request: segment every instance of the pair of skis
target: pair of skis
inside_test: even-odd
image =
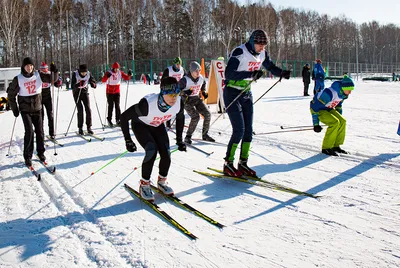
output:
[[[258,186],[272,189],[290,193],[293,194],[310,197],[313,198],[317,198],[321,197],[310,193],[294,189],[274,182],[268,181],[258,177],[244,176],[240,177],[236,177],[225,175],[222,170],[217,169],[208,167],[207,169],[215,172],[217,173],[203,172],[205,171],[192,170],[196,173],[208,176],[217,178],[228,179],[240,182]]]
[[[158,214],[166,220],[173,226],[189,238],[193,240],[199,238],[184,227],[168,214],[153,201],[149,201],[142,198],[139,192],[135,190],[127,184],[124,184],[125,188],[131,193],[137,197],[151,208]],[[172,201],[179,206],[183,208],[205,220],[211,224],[219,228],[223,228],[225,226],[196,209],[186,203],[174,195],[166,195],[162,192],[156,187],[152,185],[152,190],[162,195]]]
[[[42,164],[46,169],[49,173],[54,175],[56,171],[56,166],[54,165],[49,165],[46,161],[42,161],[38,160],[38,162]],[[31,165],[32,166],[27,166],[28,168],[31,172],[37,179],[39,182],[41,179],[41,174]]]
[[[105,137],[100,137],[94,134],[91,134],[87,132],[84,132],[84,135],[82,135],[77,131],[76,130],[76,134],[88,142],[91,142],[92,139],[90,138],[94,138],[98,140],[103,141],[105,140]]]

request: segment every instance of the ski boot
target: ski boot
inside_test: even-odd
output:
[[[154,201],[154,194],[151,188],[150,184],[150,180],[141,179],[140,181],[139,192],[142,198],[148,201]]]
[[[188,144],[192,144],[191,135],[186,135],[185,140],[184,138],[184,142]]]
[[[251,168],[247,166],[247,159],[240,159],[238,165],[238,169],[243,175],[251,177],[257,178],[256,171],[252,170]]]
[[[348,154],[348,152],[342,149],[338,146],[339,147],[336,147],[332,148],[333,151],[338,153],[347,154]]]
[[[322,151],[322,153],[327,155],[330,156],[338,156],[338,154],[332,149],[322,149],[321,153]]]
[[[83,129],[81,128],[80,127],[78,131],[79,135],[84,135]]]
[[[45,157],[44,153],[38,153],[37,155],[39,159],[41,162],[45,162],[46,161],[46,157]]]
[[[114,127],[113,123],[112,123],[111,119],[107,119],[108,125],[110,128]]]
[[[120,127],[121,123],[120,125],[120,120],[117,120],[115,125],[119,127]]]
[[[87,129],[87,133],[91,135],[95,134],[94,133],[91,128],[92,127],[88,127]]]
[[[168,187],[167,179],[166,177],[159,175],[157,185],[159,190],[161,191],[166,195],[174,195],[174,193],[173,189],[169,186]]]
[[[241,177],[242,175],[242,173],[234,167],[233,162],[234,161],[225,161],[223,168],[223,171],[224,175],[230,176],[233,177]]]
[[[202,138],[204,141],[215,142],[215,141],[216,140],[211,137],[206,133],[202,136]]]
[[[29,158],[25,158],[25,165],[29,167],[32,166],[32,160]]]

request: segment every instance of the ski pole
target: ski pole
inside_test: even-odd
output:
[[[107,163],[107,164],[104,165],[100,168],[94,172],[91,173],[91,176],[95,174],[106,167],[119,158],[123,156],[127,153],[128,153],[128,150],[127,150],[121,154]]]
[[[289,130],[277,131],[269,132],[257,133],[253,132],[253,135],[264,135],[273,134],[280,133],[291,132],[306,131],[313,130],[313,128],[305,128],[303,129],[299,129]]]
[[[10,151],[12,140],[13,135],[14,131],[17,118],[16,116],[13,124],[12,132],[11,136],[10,141],[8,152],[6,156],[9,156],[10,152]]]
[[[288,127],[280,126],[281,129],[290,129],[301,128],[305,128],[312,127],[314,126],[306,125],[304,126],[290,126]]]
[[[233,103],[241,97],[243,93],[247,92],[247,91],[253,82],[257,80],[254,79],[249,82],[249,83],[241,92],[234,100],[232,100],[230,104],[225,108],[224,109],[220,115],[210,124],[210,129],[212,125],[226,112]],[[203,135],[206,133],[202,133]]]
[[[54,72],[51,72],[51,82],[52,98],[52,110],[54,111],[54,106],[55,102],[54,104],[55,99],[54,92]],[[55,142],[53,145],[54,153],[55,157],[57,154],[56,149],[56,145]],[[53,114],[52,122],[53,124],[53,129],[54,127],[54,113]],[[54,133],[55,135],[56,131],[54,128]],[[43,110],[43,107],[42,108]],[[43,114],[44,116],[44,113]]]
[[[83,88],[80,88],[77,100],[76,101],[73,113],[71,117],[71,119],[66,132],[64,135],[67,136],[68,132],[69,129],[73,119],[73,117],[77,108],[77,104],[79,101],[82,89]],[[73,94],[73,89],[72,92]]]
[[[254,105],[266,94],[278,83],[281,81],[282,77],[280,77],[280,79],[273,84],[269,89],[256,100],[253,104]]]
[[[94,87],[93,89],[92,87],[93,93],[93,94],[97,110],[100,122],[101,122],[101,125],[104,132],[104,128],[105,129],[103,124],[102,121],[98,106],[97,101],[95,95]]]
[[[57,94],[56,109],[56,113],[55,128],[55,133],[57,133],[57,130],[56,132],[57,128],[58,116],[58,111],[59,97],[60,87],[58,87]],[[56,148],[55,151],[54,155],[57,155]],[[61,87],[62,89],[62,86]]]
[[[126,94],[125,105],[125,109],[126,111],[127,103],[128,94],[129,82],[131,80],[128,80],[127,85]]]

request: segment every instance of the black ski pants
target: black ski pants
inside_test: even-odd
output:
[[[24,148],[23,153],[24,159],[32,159],[33,154],[34,140],[34,132],[36,135],[36,149],[38,154],[42,154],[45,152],[44,141],[44,136],[43,125],[42,114],[41,110],[36,112],[32,113],[21,112],[21,116],[23,121],[25,131],[24,140]]]
[[[184,105],[184,108],[190,117],[191,119],[186,135],[191,137],[196,128],[200,119],[199,113],[200,114],[204,117],[202,132],[202,136],[208,133],[210,127],[211,115],[211,114],[207,107],[199,96],[191,96],[193,97],[188,97],[188,98]]]
[[[92,118],[90,104],[89,94],[87,91],[87,89],[85,90],[82,89],[79,96],[79,90],[74,90],[73,93],[74,99],[77,107],[78,127],[78,128],[82,128],[83,126],[83,107],[85,108],[86,116],[86,124],[89,129],[92,125]]]
[[[108,106],[108,115],[107,120],[111,122],[113,110],[115,104],[115,109],[116,115],[115,113],[116,118],[116,122],[117,124],[120,120],[121,111],[120,108],[120,93],[115,93],[117,94],[106,94]]]
[[[54,124],[53,107],[51,95],[47,97],[43,97],[42,100],[42,110],[41,114],[43,122],[44,122],[44,111],[46,108],[46,112],[48,121],[49,134],[50,136],[54,136],[55,135],[54,130]],[[43,125],[44,127],[44,124]]]
[[[145,150],[145,156],[143,160],[142,167],[142,179],[150,180],[151,175],[155,160],[158,152],[160,154],[159,171],[159,175],[167,177],[171,162],[170,151],[169,138],[164,123],[157,127],[155,127],[132,121],[132,128],[136,138],[139,143]]]

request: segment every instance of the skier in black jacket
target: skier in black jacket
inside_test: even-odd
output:
[[[307,64],[305,64],[302,70],[302,76],[304,87],[304,93],[303,91],[304,96],[309,96],[308,92],[310,81],[310,66],[307,62]]]

